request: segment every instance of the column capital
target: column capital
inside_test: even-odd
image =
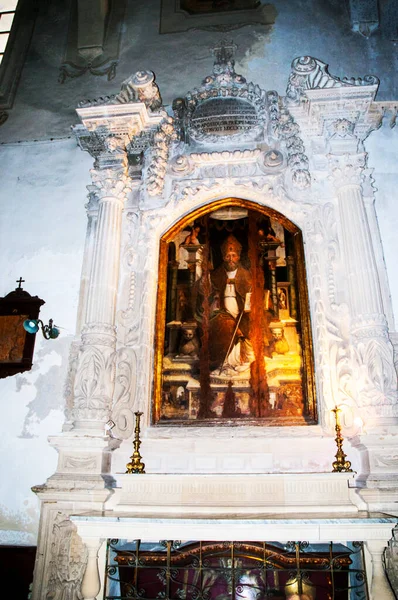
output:
[[[366,153],[358,153],[356,154],[329,154],[327,155],[331,177],[336,188],[339,189],[352,186],[361,187],[367,157]]]
[[[99,203],[104,200],[110,198],[124,202],[128,194],[132,188],[130,179],[125,173],[124,169],[104,168],[106,169],[91,169],[90,173],[92,181],[92,185],[87,186],[89,193],[94,195],[98,200]]]

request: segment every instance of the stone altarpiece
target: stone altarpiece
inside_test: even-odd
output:
[[[79,145],[94,157],[87,207],[88,221],[78,317],[79,337],[72,346],[66,392],[66,419],[63,433],[49,440],[59,455],[57,470],[44,485],[33,489],[43,501],[33,600],[67,597],[91,599],[99,595],[104,565],[103,538],[147,536],[151,534],[191,539],[194,531],[209,539],[254,539],[271,534],[280,541],[304,534],[311,539],[365,540],[369,553],[371,590],[380,598],[392,598],[382,571],[381,555],[395,519],[360,517],[360,511],[393,511],[396,494],[397,383],[393,357],[391,309],[374,206],[373,178],[364,142],[391,107],[374,101],[379,83],[375,77],[341,80],[329,74],[325,64],[310,56],[294,59],[285,97],[249,82],[235,71],[232,44],[222,43],[215,51],[214,71],[195,89],[174,101],[172,110],[165,110],[152,72],[139,72],[124,82],[118,96],[83,103],[77,110],[81,123],[74,128]],[[158,289],[165,293],[165,283],[159,276],[159,241],[180,222],[178,245],[196,262],[195,217],[217,210],[230,211],[249,208],[274,219],[268,222],[276,239],[281,216],[302,235],[302,264],[298,276],[307,281],[308,301],[311,331],[300,340],[314,364],[307,371],[316,394],[311,423],[263,426],[251,423],[224,427],[217,421],[200,427],[153,420],[153,384],[161,374],[155,355],[155,332],[159,331]],[[329,474],[335,451],[332,409],[338,404],[344,407],[346,448],[357,474]],[[148,475],[122,475],[130,453],[135,411],[143,411],[143,449]],[[286,252],[284,278],[270,286],[271,294],[285,294],[292,309],[292,258]],[[329,528],[311,520],[294,526],[283,521],[284,514],[316,513],[323,518],[334,515]],[[282,330],[292,316],[283,303],[277,323]],[[259,528],[240,520],[248,513],[264,520]],[[190,321],[172,315],[179,336]],[[283,519],[268,525],[267,516],[277,514]],[[348,526],[338,517],[348,513],[353,518]],[[200,275],[191,272],[187,276],[198,282]],[[109,436],[107,423],[115,424]]]

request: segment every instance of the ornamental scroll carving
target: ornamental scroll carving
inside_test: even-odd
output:
[[[68,516],[62,512],[58,511],[53,522],[51,539],[51,559],[49,563],[49,571],[48,590],[46,594],[46,600],[82,600],[80,589],[87,561],[87,551],[77,532],[75,525],[70,521]]]
[[[69,355],[67,376],[64,387],[65,409],[65,422],[69,427],[73,419],[74,395],[74,386],[76,373],[78,364],[79,348],[79,342],[75,341],[71,344]]]
[[[312,211],[307,213],[307,232],[310,242],[308,272],[310,283],[312,305],[312,318],[316,334],[315,339],[316,348],[315,355],[319,377],[318,381],[323,393],[323,397],[327,410],[321,413],[325,419],[335,405],[343,400],[350,404],[355,404],[355,393],[352,387],[352,366],[349,345],[349,316],[347,304],[338,303],[336,296],[335,271],[341,267],[340,250],[337,235],[336,211],[332,202],[324,205],[312,207]],[[321,282],[325,281],[329,282],[326,288]]]
[[[76,376],[74,390],[74,404],[73,413],[74,421],[90,420],[106,422],[109,417],[109,412],[112,404],[113,388],[115,376],[115,354],[114,347],[115,339],[114,328],[108,334],[104,334],[104,324],[92,324],[83,331],[83,343],[80,351],[79,366]]]
[[[380,82],[376,76],[367,75],[363,78],[346,78],[340,79],[334,76],[329,73],[327,64],[315,58],[308,56],[294,58],[291,67],[292,71],[289,77],[286,93],[287,102],[297,104],[305,97],[306,90],[316,89],[346,87],[370,85],[376,85]]]
[[[154,244],[148,245],[148,239],[156,239],[156,226],[160,226],[165,219],[157,211],[144,213],[137,211],[128,211],[126,218],[126,244],[123,250],[122,268],[127,280],[126,292],[127,304],[126,309],[118,312],[117,317],[117,326],[124,331],[124,345],[116,352],[116,362],[114,402],[111,417],[116,426],[114,431],[116,436],[123,439],[130,438],[134,428],[134,421],[133,412],[143,408],[142,403],[147,396],[148,372],[151,362],[151,343],[149,338],[152,334],[150,324],[151,298],[156,298],[156,275],[154,267],[156,250]]]
[[[122,83],[122,88],[120,93],[115,98],[116,102],[120,103],[143,102],[151,111],[155,111],[161,108],[162,104],[162,101],[158,86],[155,82],[155,74],[151,71],[138,71]]]
[[[117,352],[116,363],[116,374],[114,398],[114,404],[110,419],[115,423],[115,431],[116,437],[126,439],[130,437],[134,427],[134,411],[137,376],[137,356],[136,351],[132,348],[124,348]]]
[[[398,415],[397,394],[397,377],[393,361],[393,348],[388,336],[387,324],[384,315],[376,314],[363,315],[353,323],[352,330],[354,341],[353,348],[357,371],[361,374],[358,383],[358,395],[360,404],[365,407],[376,407],[385,416]]]
[[[151,159],[148,167],[146,183],[148,194],[151,196],[156,196],[161,194],[163,190],[165,176],[167,168],[170,146],[173,140],[177,139],[177,135],[174,128],[174,121],[172,117],[166,116],[163,120],[154,136]]]
[[[294,186],[301,190],[309,188],[311,184],[311,178],[309,170],[309,162],[307,157],[304,152],[304,145],[299,135],[300,131],[299,125],[295,122],[292,116],[284,106],[279,111],[277,96],[276,92],[268,92],[268,99],[272,106],[272,131],[276,138],[284,142],[287,150],[288,164],[292,174],[292,182]]]

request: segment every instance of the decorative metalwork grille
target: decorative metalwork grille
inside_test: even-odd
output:
[[[237,140],[236,136],[247,136],[251,139],[258,135],[259,131],[259,121],[255,107],[247,101],[241,98],[212,98],[202,103],[195,109],[190,122],[190,126],[189,130],[191,137],[199,141],[205,139],[211,139],[217,142],[217,138],[232,137]]]
[[[261,600],[271,598],[294,600],[369,600],[362,542],[355,542],[345,545],[339,543],[321,544],[310,544],[306,542],[290,542],[283,544],[276,542],[244,542],[170,541],[150,542],[108,539],[106,574],[105,600]]]
[[[191,121],[191,127],[195,128],[199,134],[206,135],[210,134],[221,135],[232,135],[241,132],[247,132],[257,125],[258,120],[255,108],[249,103],[242,99],[236,98],[214,98],[200,104],[194,112]]]

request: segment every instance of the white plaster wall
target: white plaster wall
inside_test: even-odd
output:
[[[59,339],[47,341],[38,333],[36,343],[33,368],[30,372],[0,380],[0,461],[2,478],[0,504],[0,544],[35,544],[39,513],[39,505],[35,495],[30,491],[31,486],[43,483],[56,467],[56,452],[47,444],[47,436],[60,431],[63,423],[63,388],[65,381],[69,346],[74,334],[83,246],[85,237],[85,186],[88,182],[91,159],[82,154],[72,139],[59,141],[2,146],[0,169],[0,270],[1,274],[0,295],[4,296],[16,287],[15,280],[21,276],[27,281],[22,286],[33,295],[37,295],[46,301],[39,315],[45,323],[51,317],[62,329]]]

